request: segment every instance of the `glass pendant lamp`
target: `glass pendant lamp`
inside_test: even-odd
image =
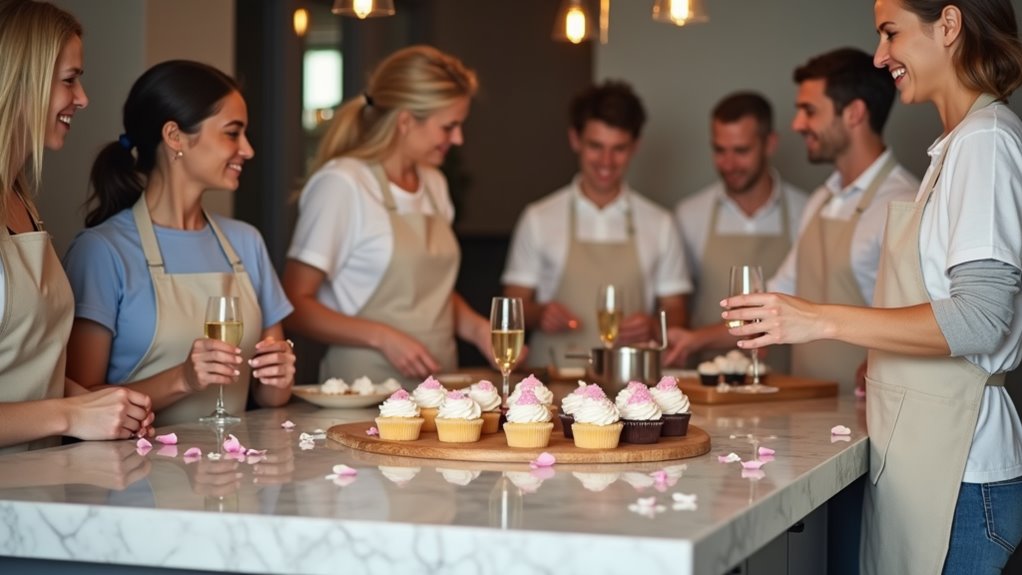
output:
[[[394,4],[393,0],[335,0],[331,11],[335,14],[355,17],[362,19],[373,17],[391,16],[395,14]]]
[[[593,13],[585,0],[563,0],[558,10],[552,35],[555,40],[566,41],[575,44],[591,39],[595,34],[596,28]]]
[[[656,0],[653,6],[652,13],[653,20],[680,26],[695,23],[701,23],[709,21],[709,17],[706,11],[703,0]]]

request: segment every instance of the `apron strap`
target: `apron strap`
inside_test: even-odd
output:
[[[896,160],[892,153],[873,178],[859,202],[856,208],[855,215],[856,219],[868,208],[878,191],[881,184],[885,181],[887,176],[891,173],[897,164]]]
[[[132,208],[134,219],[138,228],[144,254],[151,273],[158,270],[165,274],[165,266],[145,199],[144,192]],[[219,244],[235,273],[244,273],[245,269],[240,258],[216,222],[204,209],[203,215],[214,234]]]
[[[230,263],[235,273],[245,273],[245,268],[240,258],[218,224],[215,221],[204,209],[203,214],[210,227],[214,233],[223,251]]]
[[[781,183],[779,178],[775,173],[774,177],[777,190],[781,221],[781,236],[791,241],[790,227],[788,205],[785,193],[781,187]],[[717,197],[713,203],[711,210],[708,230],[708,234],[716,234],[720,208],[721,204],[725,201],[723,198]]]
[[[384,206],[388,212],[396,213],[397,209],[393,194],[390,188],[390,182],[386,174],[381,165],[377,163],[370,166],[372,172],[380,189]],[[439,216],[440,211],[435,199],[430,191],[429,186],[423,183],[423,190],[432,209],[434,214]]]
[[[921,189],[923,195],[916,200],[925,203],[929,200],[935,187],[943,168],[949,146],[946,145],[942,150],[929,176]],[[977,110],[984,108],[997,100],[995,96],[987,93],[982,93],[972,105],[966,115],[967,116]]]

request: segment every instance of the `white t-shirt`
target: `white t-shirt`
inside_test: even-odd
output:
[[[908,201],[914,198],[919,188],[919,180],[899,164],[888,175],[877,191],[872,201],[862,214],[853,232],[850,259],[857,285],[866,302],[872,302],[887,214],[887,204],[892,201]],[[847,221],[852,217],[862,196],[891,153],[889,149],[882,154],[855,180],[848,186],[840,188],[840,173],[835,172],[810,197],[803,213],[799,231],[800,237],[824,201],[830,199],[821,213],[821,218]],[[775,275],[768,282],[768,291],[795,295],[797,282],[797,258],[798,246],[796,242]]]
[[[535,289],[536,301],[544,303],[552,300],[559,284],[566,261],[569,243],[569,207],[576,209],[576,225],[577,239],[589,242],[619,243],[627,241],[629,209],[635,223],[634,229],[639,261],[644,276],[645,300],[652,310],[656,298],[689,293],[692,289],[679,237],[671,215],[667,210],[638,194],[626,186],[615,200],[601,209],[581,193],[576,178],[571,184],[527,206],[516,225],[502,283]]]
[[[705,248],[711,232],[711,217],[715,203],[721,202],[715,230],[717,234],[740,235],[779,235],[783,229],[781,206],[779,200],[783,196],[787,204],[789,237],[792,244],[797,237],[802,214],[808,199],[807,193],[782,180],[776,170],[770,170],[774,184],[767,202],[749,217],[736,202],[728,196],[721,182],[717,182],[682,200],[676,206],[675,215],[682,237],[682,243],[686,253],[689,270],[693,280],[698,284]]]
[[[328,276],[318,291],[317,299],[330,309],[349,315],[357,314],[376,290],[389,264],[393,250],[393,236],[389,216],[376,180],[367,162],[352,158],[339,158],[329,162],[312,175],[300,195],[298,217],[288,257],[321,270]],[[453,222],[454,210],[444,176],[435,168],[419,166],[420,187],[414,194],[390,183],[398,214],[413,213],[434,214],[433,206],[426,194],[431,195],[443,219]]]
[[[920,249],[924,281],[931,300],[950,298],[948,269],[961,263],[991,259],[1022,269],[1022,122],[1006,105],[995,103],[966,117],[952,134],[935,142],[927,151],[932,161],[927,176],[942,151],[947,147],[945,162],[934,192],[923,213],[920,235]],[[985,391],[964,478],[965,483],[982,483],[1009,479],[1022,475],[1022,423],[1004,387],[987,387]],[[1019,365],[1022,354],[1022,294],[1016,294],[1014,317],[1008,334],[994,354],[965,356],[967,360],[991,374],[1010,371]]]

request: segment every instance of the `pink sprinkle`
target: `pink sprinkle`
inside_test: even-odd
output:
[[[410,397],[408,392],[403,389],[399,389],[392,393],[390,397],[391,400],[406,400]]]
[[[669,391],[673,389],[677,388],[677,379],[673,377],[669,376],[663,376],[659,381],[656,386],[657,389],[663,391]]]
[[[375,437],[380,435],[379,434],[379,430],[374,426],[373,426],[366,430],[366,435]]]
[[[765,462],[758,460],[748,460],[741,463],[743,469],[760,469],[765,463]]]
[[[191,463],[200,460],[202,457],[202,453],[200,449],[196,447],[192,447],[185,451],[183,457],[186,463]]]
[[[289,430],[294,428],[296,424],[294,423],[290,420],[285,420],[281,425],[282,428]]]
[[[633,389],[633,392],[628,401],[628,404],[649,403],[653,401],[652,397],[648,389],[644,384],[639,384],[643,387],[637,387]]]
[[[223,447],[224,451],[231,454],[238,453],[244,453],[245,448],[241,445],[239,440],[232,434],[228,434],[228,438],[223,442]]]
[[[439,389],[442,387],[440,382],[432,376],[428,376],[427,379],[420,383],[420,387],[428,389]]]
[[[585,388],[582,394],[584,398],[595,400],[607,399],[607,397],[604,391],[597,385],[590,385]]]
[[[465,399],[466,395],[463,391],[457,390],[447,391],[446,398],[449,400],[460,400]]]
[[[549,467],[555,465],[556,459],[553,455],[548,452],[542,452],[536,459],[530,462],[530,468],[535,469],[542,467]]]
[[[148,439],[143,438],[139,438],[135,445],[139,449],[145,449],[147,450],[152,448],[152,443],[147,440]]]
[[[176,433],[168,433],[170,434],[158,435],[154,439],[158,442],[165,445],[173,445],[178,443],[178,438]]]
[[[627,389],[634,391],[638,389],[647,387],[643,382],[637,381],[630,381],[627,385]]]
[[[517,405],[536,405],[540,403],[533,390],[529,388],[525,388],[521,393],[517,401]]]
[[[530,389],[543,386],[542,382],[531,373],[529,376],[522,380],[519,384],[523,389]]]
[[[475,388],[479,390],[487,392],[490,391],[495,391],[495,387],[491,381],[485,380],[481,380],[475,384]]]
[[[760,446],[758,450],[758,454],[762,456],[763,455],[773,455],[776,453],[775,450],[764,446]]]
[[[357,475],[358,471],[344,464],[339,464],[332,468],[333,472],[338,476],[344,477],[347,476],[353,476]]]
[[[176,445],[163,445],[158,449],[156,453],[161,456],[173,458],[178,456],[178,449]]]

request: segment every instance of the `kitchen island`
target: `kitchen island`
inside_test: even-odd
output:
[[[229,429],[245,447],[268,451],[238,459],[186,461],[185,450],[196,446],[205,454],[217,446],[214,430],[197,423],[160,429],[159,433],[175,432],[179,443],[138,454],[134,442],[88,442],[0,458],[0,572],[87,572],[87,564],[142,567],[253,573],[665,573],[724,574],[782,535],[867,471],[868,450],[862,399],[843,397],[797,401],[693,407],[692,423],[710,433],[711,453],[683,460],[639,464],[561,465],[535,470],[524,464],[490,464],[384,456],[355,451],[323,438],[301,441],[300,436],[341,423],[372,419],[376,409],[320,409],[297,400],[285,408],[248,412],[241,424]],[[776,453],[758,471],[718,460],[730,453],[752,460],[754,446],[749,434]],[[339,463],[355,469],[358,475],[327,478]],[[850,428],[850,436],[831,436],[836,424]],[[291,431],[281,427],[288,419],[296,424]]]

